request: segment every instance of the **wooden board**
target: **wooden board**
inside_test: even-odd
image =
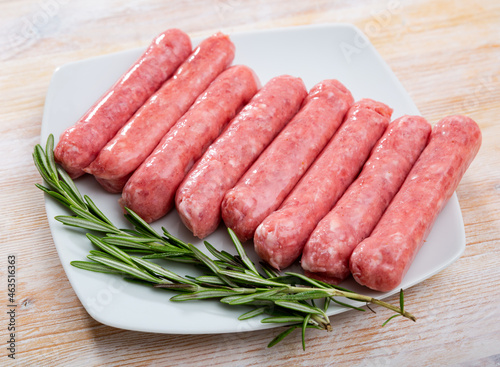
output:
[[[0,139],[1,143],[0,186],[0,286],[3,290],[0,296],[0,365],[102,366],[149,365],[236,366],[345,365],[374,366],[397,365],[440,365],[455,364],[491,366],[500,364],[500,190],[500,3],[491,0],[473,1],[300,1],[273,0],[259,1],[216,0],[204,1],[111,1],[24,0],[0,3]],[[169,27],[179,27],[193,36],[207,36],[219,30],[229,32],[332,22],[350,22],[363,30],[406,88],[424,116],[433,123],[448,114],[467,114],[478,122],[483,132],[482,148],[457,189],[465,225],[467,245],[464,255],[449,268],[406,292],[406,307],[419,318],[415,324],[400,318],[381,328],[388,313],[377,308],[378,314],[351,311],[332,318],[333,333],[310,330],[305,353],[301,348],[298,332],[270,350],[265,348],[278,330],[216,335],[163,335],[132,332],[101,325],[88,316],[69,284],[56,253],[46,220],[43,196],[33,185],[41,181],[32,163],[31,152],[39,137],[45,96],[52,73],[59,65],[85,58],[147,45],[154,35]],[[16,256],[16,360],[8,358],[9,323],[7,289],[7,255]],[[389,300],[397,304],[397,296]]]

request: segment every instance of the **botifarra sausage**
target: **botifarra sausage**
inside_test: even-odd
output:
[[[160,34],[140,57],[102,97],[85,113],[75,125],[64,131],[54,151],[55,158],[72,178],[76,178],[84,174],[83,169],[93,161],[101,150],[117,132],[134,114],[155,91],[174,73],[177,68],[188,56],[191,51],[191,41],[187,34],[177,29],[170,29]]]
[[[457,187],[465,172],[477,153],[481,143],[481,132],[477,124],[471,119],[465,116],[448,116],[439,121],[434,127],[428,144],[413,167],[405,181],[371,234],[355,248],[350,260],[350,270],[357,282],[377,291],[388,291],[397,287],[401,282],[409,267],[430,231],[437,217]]]

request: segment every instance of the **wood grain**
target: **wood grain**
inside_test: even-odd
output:
[[[431,0],[416,1],[370,0],[357,1],[217,0],[160,1],[156,0],[109,1],[20,0],[0,2],[0,137],[2,157],[0,181],[0,273],[0,344],[0,365],[41,366],[169,366],[180,365],[203,366],[328,366],[332,365],[361,366],[423,366],[450,365],[497,366],[500,362],[500,130],[500,113],[500,3],[492,0],[471,1]],[[331,22],[350,22],[362,29],[399,78],[424,116],[433,123],[448,114],[467,114],[478,122],[483,132],[482,148],[457,189],[466,231],[467,245],[464,255],[450,267],[406,292],[406,305],[419,318],[416,323],[398,320],[382,328],[387,312],[376,308],[377,314],[349,312],[331,318],[335,332],[311,331],[307,339],[307,351],[301,351],[299,334],[294,334],[272,349],[264,348],[277,330],[213,335],[165,335],[134,332],[105,326],[89,318],[69,284],[54,247],[45,214],[43,196],[33,185],[41,181],[31,161],[31,151],[39,139],[45,95],[53,72],[60,65],[81,59],[146,45],[154,35],[169,27],[179,27],[194,37],[208,35],[218,30],[229,32]],[[17,278],[16,361],[7,359],[6,270],[8,253],[17,257]]]

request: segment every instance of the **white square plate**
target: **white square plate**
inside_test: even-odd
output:
[[[287,74],[302,77],[308,89],[325,78],[337,78],[350,89],[355,99],[370,98],[386,103],[394,109],[393,119],[405,114],[419,114],[418,110],[396,77],[364,35],[354,26],[346,24],[308,26],[232,34],[231,38],[236,46],[235,64],[246,64],[254,70],[263,84],[276,75]],[[276,327],[272,324],[262,324],[259,319],[238,322],[237,317],[249,309],[226,306],[215,301],[169,302],[171,292],[126,282],[119,277],[76,269],[69,264],[74,260],[84,260],[92,246],[80,230],[67,227],[54,220],[54,216],[68,212],[47,196],[46,209],[53,238],[60,258],[70,282],[82,304],[92,317],[103,324],[130,330],[165,333],[192,334],[237,332]],[[70,63],[55,70],[46,98],[41,135],[43,145],[51,132],[57,138],[68,127],[75,123],[79,118],[128,68],[145,49],[136,49]],[[462,217],[457,198],[453,196],[438,218],[430,235],[414,261],[401,286],[406,289],[437,273],[459,258],[465,248],[465,236]],[[117,201],[120,196],[107,193],[90,176],[77,179],[77,185],[82,193],[89,195],[112,221],[127,228]],[[175,236],[204,248],[202,241],[196,238],[183,226],[175,210],[152,226],[158,229],[163,225]],[[219,249],[235,252],[225,228],[221,227],[206,239]],[[341,285],[355,291],[383,299],[396,292],[378,293],[358,285],[350,278]],[[178,264],[162,263],[181,275],[192,274],[190,268]],[[331,316],[347,309],[332,305],[328,312]],[[246,244],[249,254],[255,258],[252,243]],[[195,46],[201,39],[192,39]]]

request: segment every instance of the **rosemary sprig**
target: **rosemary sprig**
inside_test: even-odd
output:
[[[330,331],[332,327],[326,312],[331,302],[361,311],[365,310],[340,301],[334,297],[339,297],[379,305],[396,313],[385,321],[383,325],[399,315],[414,321],[415,317],[404,309],[404,297],[401,289],[399,307],[371,297],[363,295],[307,277],[302,274],[289,272],[280,274],[266,264],[261,264],[262,275],[247,255],[242,245],[232,230],[227,229],[238,255],[219,250],[206,241],[205,246],[213,259],[198,248],[175,237],[163,227],[161,235],[129,208],[125,216],[134,229],[119,229],[103,214],[88,196],[82,196],[75,184],[63,169],[56,165],[53,153],[54,139],[51,134],[47,140],[45,150],[39,145],[35,146],[33,157],[36,166],[47,186],[36,184],[38,188],[69,209],[74,215],[63,215],[54,217],[63,224],[92,231],[86,237],[97,247],[87,257],[89,261],[72,261],[72,265],[84,270],[121,275],[151,286],[165,288],[179,293],[169,299],[175,302],[217,298],[221,303],[236,306],[242,305],[253,306],[253,310],[243,313],[238,319],[244,320],[263,315],[269,316],[261,319],[262,323],[288,324],[287,328],[269,343],[268,347],[275,345],[296,329],[302,329],[302,346],[305,350],[305,334],[308,327]],[[153,258],[193,264],[202,269],[204,275],[196,277],[179,275],[166,268],[149,260]],[[314,300],[323,300],[323,307],[317,307]],[[101,232],[101,237],[94,235]]]

